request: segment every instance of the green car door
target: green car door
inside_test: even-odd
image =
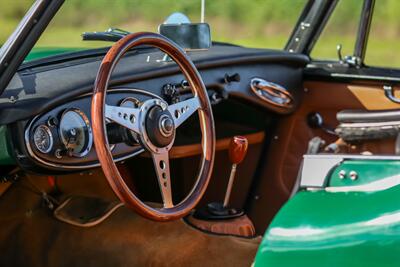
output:
[[[323,188],[303,189],[296,193],[279,212],[268,229],[259,248],[255,262],[255,267],[264,266],[339,266],[343,267],[368,266],[399,266],[400,244],[400,175],[400,162],[395,160],[367,160],[358,159],[342,161],[337,167],[333,168],[327,177]]]

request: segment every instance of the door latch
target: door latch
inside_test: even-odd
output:
[[[389,85],[384,85],[383,87],[385,95],[388,99],[395,103],[400,104],[400,99],[396,97],[395,98],[393,86]]]

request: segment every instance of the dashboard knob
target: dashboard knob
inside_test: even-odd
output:
[[[231,140],[229,147],[229,158],[232,164],[237,164],[241,163],[246,155],[248,147],[248,141],[246,137],[242,136],[234,136]]]
[[[64,158],[63,157],[68,155],[68,151],[65,149],[56,149],[54,153],[54,156],[58,159]]]
[[[240,82],[241,78],[239,73],[234,73],[233,75],[225,74],[224,79],[225,83],[238,82]]]
[[[54,127],[58,126],[59,122],[57,118],[55,117],[49,117],[47,121],[47,125],[50,127]]]
[[[323,118],[320,113],[316,112],[312,112],[307,115],[307,122],[309,127],[314,129],[318,128],[322,128],[324,124],[324,122]]]

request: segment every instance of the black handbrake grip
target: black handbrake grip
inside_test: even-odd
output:
[[[130,32],[117,28],[109,28],[109,29],[103,32],[84,32],[82,35],[83,40],[94,41],[108,41],[115,42],[119,40],[130,33]]]
[[[116,42],[120,40],[123,36],[121,35],[116,35],[112,33],[106,32],[86,32],[82,33],[82,40],[85,41],[105,41]]]

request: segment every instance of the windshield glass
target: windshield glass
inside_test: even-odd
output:
[[[104,31],[112,27],[122,29],[130,32],[147,31],[157,32],[159,24],[163,23],[166,18],[174,12],[182,12],[193,22],[199,22],[201,15],[201,0],[176,0],[172,1],[160,0],[118,0],[114,1],[106,0],[67,0],[63,5],[37,43],[28,60],[48,55],[71,51],[71,49],[83,49],[110,46],[112,42],[90,41],[82,41],[81,33],[85,32]],[[250,47],[282,49],[286,43],[306,1],[307,0],[256,0],[252,1],[244,0],[215,0],[205,2],[205,22],[210,23],[212,41],[227,42]],[[8,2],[7,8],[15,21],[22,15],[17,10],[31,1],[23,1],[4,0]],[[2,36],[0,42],[4,42],[5,36]]]

